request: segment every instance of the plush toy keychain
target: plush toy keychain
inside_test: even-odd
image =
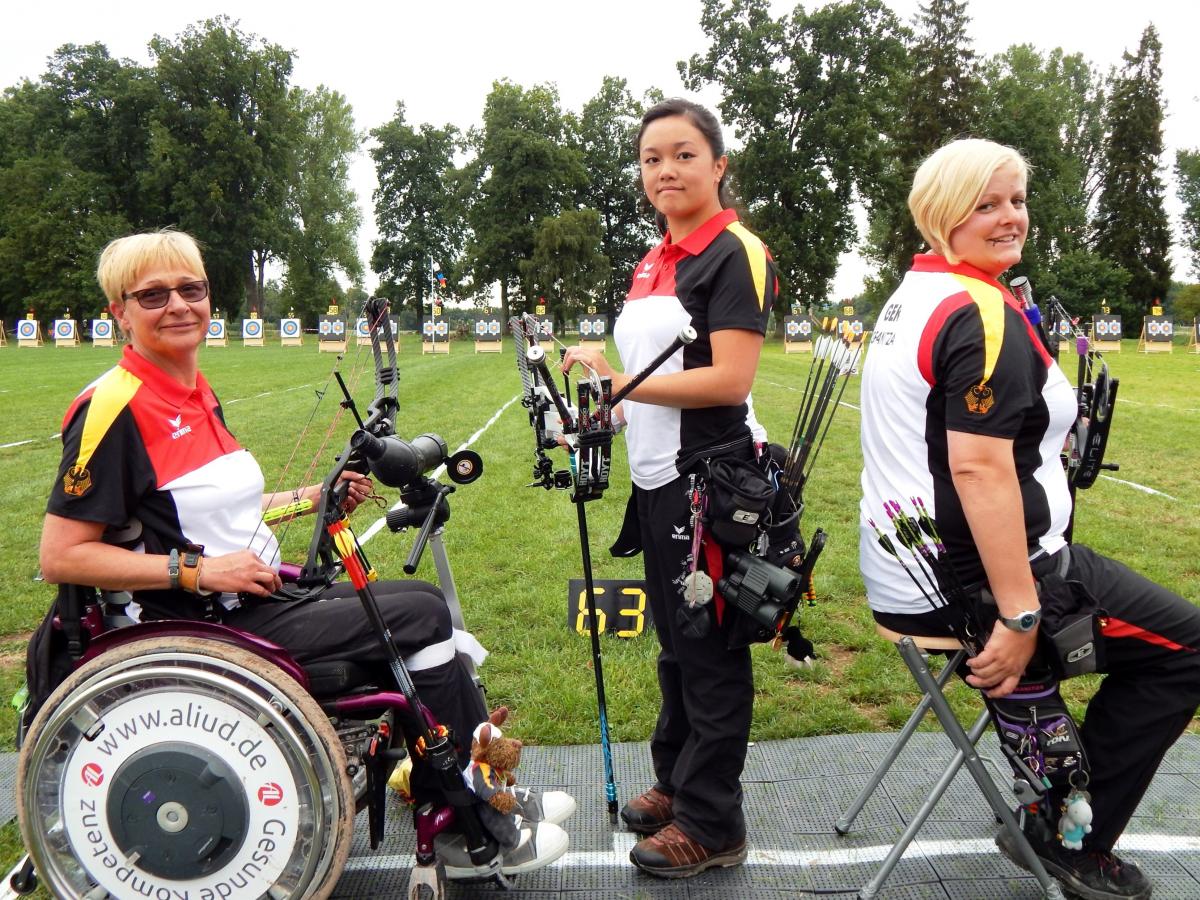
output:
[[[1084,836],[1092,830],[1093,811],[1090,805],[1090,793],[1074,786],[1062,806],[1063,813],[1058,824],[1058,831],[1063,847],[1067,849],[1082,850]]]

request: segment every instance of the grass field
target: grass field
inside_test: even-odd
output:
[[[523,408],[513,402],[473,444],[485,461],[485,476],[453,494],[445,541],[468,625],[492,652],[483,672],[491,703],[514,707],[514,730],[529,743],[588,743],[596,740],[595,698],[588,641],[567,628],[567,581],[581,572],[575,513],[566,495],[529,488],[532,438]],[[803,531],[825,527],[830,541],[817,569],[818,607],[803,612],[803,624],[822,658],[814,671],[795,672],[765,645],[754,648],[757,692],[753,733],[754,739],[897,728],[915,703],[916,693],[895,652],[875,637],[857,573],[858,379],[852,379],[809,486]],[[1140,356],[1128,340],[1122,353],[1108,356],[1122,387],[1108,456],[1122,465],[1115,477],[1160,492],[1155,494],[1106,478],[1080,497],[1076,538],[1124,561],[1193,600],[1200,599],[1200,480],[1196,479],[1200,442],[1200,358],[1177,346],[1174,355]],[[60,416],[79,389],[115,362],[117,350],[0,348],[0,646],[0,693],[8,698],[22,680],[25,639],[51,601],[52,588],[35,581],[40,522],[60,453]],[[202,351],[201,365],[222,401],[231,430],[260,459],[270,487],[295,450],[285,489],[319,480],[354,426],[346,415],[322,446],[338,398],[327,395],[299,448],[296,438],[313,412],[316,391],[325,387],[335,358],[309,345],[299,349],[230,347]],[[510,343],[502,354],[474,354],[470,343],[456,343],[450,356],[423,356],[411,335],[402,345],[399,432],[409,438],[427,431],[439,432],[453,449],[479,430],[520,391]],[[603,640],[611,735],[620,742],[648,737],[657,711],[653,636]],[[785,356],[780,342],[767,344],[754,390],[757,414],[776,440],[788,440],[810,359],[806,354]],[[629,487],[621,444],[617,441],[611,490],[588,510],[596,577],[639,578],[640,560],[613,560],[605,551],[618,529]],[[399,577],[412,537],[382,531],[366,548],[382,577]],[[350,350],[341,366],[349,381],[356,366],[365,367],[354,393],[363,407],[373,394],[369,356]],[[294,524],[283,539],[295,558],[308,541],[311,519]],[[962,715],[974,718],[972,693],[959,684],[950,692]],[[1083,678],[1067,685],[1070,700],[1082,704],[1096,685]],[[354,518],[361,534],[383,511],[364,506]],[[0,743],[12,747],[12,717],[5,703]],[[420,575],[436,580],[428,554]]]

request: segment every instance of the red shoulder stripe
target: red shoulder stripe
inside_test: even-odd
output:
[[[950,316],[960,309],[974,302],[970,294],[963,290],[941,301],[928,320],[922,333],[918,349],[918,365],[922,376],[931,387],[936,383],[933,372],[932,354],[935,341]]]

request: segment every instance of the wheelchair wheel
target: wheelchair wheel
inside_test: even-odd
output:
[[[310,695],[280,669],[248,650],[220,642],[190,637],[153,637],[118,647],[82,666],[52,694],[29,728],[18,762],[17,803],[21,835],[43,882],[59,898],[91,897],[237,900],[260,898],[307,900],[329,896],[346,862],[355,811],[342,746],[328,720]]]

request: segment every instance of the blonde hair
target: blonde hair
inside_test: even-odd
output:
[[[942,255],[952,264],[960,262],[949,249],[950,233],[969,217],[996,171],[1007,166],[1015,167],[1023,180],[1027,180],[1030,166],[1021,154],[1013,148],[983,139],[961,139],[942,146],[923,161],[916,173],[908,199],[909,208],[918,229],[933,251]]]
[[[100,254],[96,276],[102,290],[111,304],[121,301],[126,288],[135,283],[141,273],[155,267],[175,267],[186,268],[206,280],[207,276],[198,242],[190,234],[170,229],[162,229],[154,232],[129,235],[111,241]]]

